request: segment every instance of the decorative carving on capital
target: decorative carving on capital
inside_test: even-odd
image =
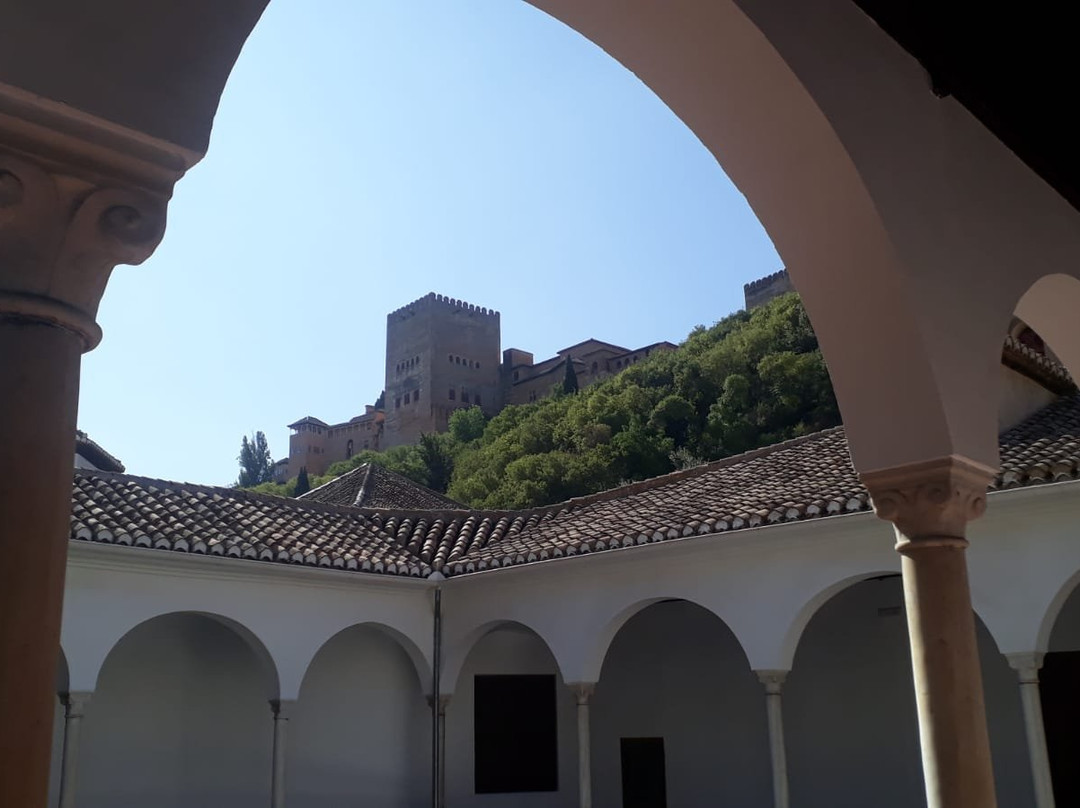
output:
[[[1017,672],[1020,684],[1039,684],[1039,671],[1043,665],[1045,654],[1041,652],[1028,652],[1026,653],[1011,653],[1005,654],[1010,666]]]
[[[876,515],[894,524],[900,537],[900,545],[929,540],[963,542],[967,523],[985,513],[987,488],[994,476],[994,469],[958,456],[951,456],[921,463],[862,474],[861,479],[870,492]]]
[[[137,188],[93,183],[10,153],[0,151],[0,316],[49,322],[77,332],[89,350],[100,340],[100,332],[93,320],[112,269],[118,264],[139,264],[151,255],[165,231],[167,197]]]

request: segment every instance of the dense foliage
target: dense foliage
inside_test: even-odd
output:
[[[270,482],[273,477],[273,461],[265,435],[262,431],[257,431],[249,441],[248,436],[243,436],[241,449],[238,459],[240,470],[237,486],[248,487]]]
[[[510,406],[486,423],[479,408],[455,411],[447,434],[425,436],[419,445],[362,454],[331,467],[328,475],[311,480],[315,486],[364,462],[377,462],[471,506],[485,508],[516,508],[550,503],[734,454],[838,424],[839,415],[826,368],[810,324],[797,296],[791,293],[749,313],[740,310],[709,328],[697,327],[677,351],[653,354],[615,377],[573,393],[558,383],[550,396],[530,404]]]

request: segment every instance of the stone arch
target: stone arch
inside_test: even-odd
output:
[[[864,581],[889,577],[899,577],[900,573],[896,570],[874,569],[851,574],[837,580],[819,590],[801,606],[793,618],[784,635],[780,651],[781,669],[790,671],[800,641],[809,623],[822,607],[840,593]]]
[[[647,84],[719,160],[771,236],[807,306],[829,365],[857,468],[868,471],[957,453],[992,466],[998,457],[992,391],[1001,339],[993,316],[1002,303],[992,286],[977,300],[969,292],[978,268],[947,254],[958,245],[910,210],[925,211],[925,199],[947,198],[944,209],[921,215],[939,216],[987,193],[956,199],[937,193],[943,160],[964,153],[962,137],[986,134],[952,115],[956,102],[934,98],[926,89],[924,70],[856,6],[824,2],[775,4],[741,0],[681,0],[674,4],[635,0],[616,5],[610,0],[531,0],[534,5],[604,50]],[[265,7],[265,0],[247,0],[224,7],[212,0],[192,0],[182,8],[134,17],[115,6],[77,20],[44,25],[34,12],[15,18],[0,36],[0,74],[12,84],[149,135],[157,147],[170,146],[178,165],[191,165],[205,150],[220,94],[242,46]],[[60,47],[73,40],[56,27],[79,24],[79,42],[93,43],[94,81],[85,80],[86,46]],[[956,271],[944,279],[927,256],[949,261]],[[994,140],[987,148],[996,165],[1008,151]],[[1048,219],[1035,208],[1016,230]],[[1059,217],[1043,229],[1057,233],[1071,223]],[[850,75],[861,75],[865,88],[844,83]],[[203,54],[197,64],[186,57],[191,51]],[[958,328],[957,311],[971,315]]]
[[[646,609],[659,603],[670,601],[680,601],[689,603],[702,609],[720,621],[733,636],[749,666],[748,655],[742,641],[728,622],[712,608],[692,598],[672,595],[674,596],[654,596],[641,599],[623,607],[607,620],[595,634],[587,646],[586,655],[581,668],[580,681],[595,682],[599,680],[604,662],[612,643],[621,629],[635,617]]]
[[[394,641],[408,657],[416,674],[421,691],[426,695],[430,695],[432,688],[432,670],[426,655],[412,638],[400,630],[387,624],[376,621],[358,621],[337,630],[320,642],[304,666],[304,673],[298,686],[302,687],[303,679],[318,655],[326,646],[344,633],[357,628],[370,628]]]
[[[514,627],[526,630],[541,641],[552,658],[561,679],[568,682],[564,662],[556,655],[553,644],[537,629],[519,620],[509,619],[496,619],[484,623],[474,628],[458,640],[448,651],[441,675],[441,694],[452,694],[456,689],[461,672],[471,652],[484,637],[501,628]]]
[[[112,642],[93,673],[90,690],[95,690],[98,677],[108,658],[119,645],[135,631],[156,620],[174,615],[191,615],[209,619],[233,632],[252,653],[257,662],[263,679],[267,700],[278,699],[280,692],[280,679],[277,665],[262,639],[249,628],[237,620],[217,613],[194,610],[182,610],[178,611],[165,611],[144,618],[128,628]]]
[[[1080,586],[1080,570],[1078,570],[1059,587],[1050,601],[1041,619],[1036,637],[1034,651],[1044,653],[1050,650],[1050,643],[1053,632],[1059,618],[1067,602],[1077,591]]]
[[[1080,310],[1080,278],[1064,273],[1051,273],[1042,276],[1027,288],[1016,304],[1015,313],[1041,337],[1074,378],[1080,378],[1080,331],[1076,327],[1076,312]]]

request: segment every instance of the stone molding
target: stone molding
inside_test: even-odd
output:
[[[60,694],[61,702],[65,709],[65,718],[81,718],[85,715],[85,711],[92,697],[93,693],[88,691],[74,691]]]
[[[963,457],[953,455],[928,461],[861,474],[860,478],[870,493],[875,512],[878,517],[893,523],[899,535],[898,550],[912,543],[958,543],[965,546],[966,524],[985,513],[987,489],[996,474],[993,469]]]
[[[102,336],[94,320],[111,271],[118,264],[142,264],[164,237],[167,204],[174,184],[199,156],[60,104],[0,84],[0,318],[42,322],[70,330],[80,337],[86,350],[94,348]]]
[[[274,699],[269,702],[273,715],[274,720],[278,721],[282,720],[287,721],[291,716],[291,712],[296,703],[296,700],[284,699]]]
[[[573,692],[577,706],[587,706],[595,690],[596,682],[573,682],[567,684]]]

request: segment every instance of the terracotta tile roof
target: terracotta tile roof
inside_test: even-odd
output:
[[[298,499],[337,505],[389,509],[426,510],[465,509],[464,505],[421,485],[391,470],[376,464],[362,464],[355,469],[302,495]]]
[[[428,575],[432,570],[374,527],[370,520],[354,509],[300,501],[236,490],[163,481],[90,470],[76,470],[74,482],[71,539],[212,555],[418,577]]]
[[[424,576],[435,569],[452,575],[698,535],[718,534],[757,526],[869,510],[869,497],[852,468],[844,430],[839,427],[712,463],[552,506],[516,511],[495,512],[445,508],[437,510],[337,506],[95,472],[77,472],[71,538],[377,572]],[[1061,399],[1002,435],[998,489],[1080,478],[1080,394]]]
[[[1002,363],[1033,380],[1057,395],[1067,395],[1076,391],[1076,385],[1065,367],[1054,359],[1027,346],[1014,337],[1008,336],[1003,346]]]

